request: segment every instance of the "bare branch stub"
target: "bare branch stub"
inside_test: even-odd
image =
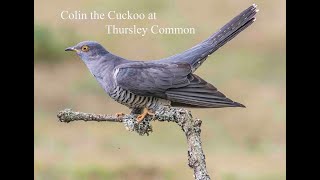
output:
[[[194,176],[196,180],[210,180],[210,177],[207,171],[206,167],[205,156],[202,147],[200,135],[201,131],[201,125],[202,121],[199,119],[193,119],[191,112],[182,108],[166,107],[160,107],[155,113],[155,117],[148,116],[140,123],[136,123],[136,114],[130,114],[119,117],[108,115],[78,112],[73,111],[70,109],[66,109],[59,112],[57,116],[60,121],[68,123],[74,121],[95,121],[122,122],[127,130],[131,131],[135,131],[141,135],[148,135],[152,130],[151,121],[155,120],[162,121],[175,122],[181,127],[185,134],[187,139],[188,147],[188,163],[189,167],[193,168],[194,172]]]

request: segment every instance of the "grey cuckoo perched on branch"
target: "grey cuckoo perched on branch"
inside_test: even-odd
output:
[[[96,42],[90,41],[85,41],[64,50],[69,51],[75,51],[86,65],[92,74],[110,97],[116,101],[133,109],[133,112],[138,112],[137,121],[141,122],[147,114],[152,115],[155,110],[161,105],[187,107],[210,108],[235,107],[245,107],[245,106],[228,98],[215,87],[198,76],[194,74],[198,67],[214,52],[249,26],[255,21],[255,16],[258,10],[254,4],[234,18],[219,30],[204,41],[189,49],[181,53],[163,59],[146,61],[128,60],[115,55],[106,50],[103,46]]]

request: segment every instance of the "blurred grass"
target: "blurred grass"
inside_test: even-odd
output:
[[[209,36],[235,15],[254,2],[252,1],[214,1],[210,0],[186,2],[181,0],[150,1],[146,0],[128,1],[121,0],[65,1],[43,1],[35,0],[35,48],[35,130],[34,135],[35,145],[35,179],[142,179],[192,179],[192,170],[187,167],[186,143],[184,135],[178,127],[173,124],[154,122],[154,134],[144,137],[125,131],[122,124],[96,123],[81,122],[65,124],[57,122],[56,113],[63,108],[70,107],[76,110],[97,113],[130,112],[127,108],[114,102],[106,95],[78,57],[71,53],[64,53],[65,48],[84,40],[95,40],[100,42],[110,51],[128,59],[159,59],[182,51],[191,47]],[[232,41],[216,52],[196,73],[214,85],[230,98],[245,104],[248,108],[200,109],[192,109],[194,117],[203,119],[202,135],[204,150],[206,154],[208,169],[213,178],[227,180],[282,180],[286,178],[285,171],[286,138],[285,134],[286,112],[286,90],[285,15],[285,1],[265,1],[257,0],[259,11],[256,22]],[[63,21],[59,18],[61,10],[102,11],[115,10],[121,12],[129,10],[139,12],[157,12],[158,19],[154,21]],[[142,38],[137,35],[126,36],[106,35],[103,29],[104,24],[127,26],[135,24],[146,27],[150,25],[196,27],[196,35],[148,35]]]
[[[62,54],[61,51],[61,46],[55,39],[55,38],[48,28],[39,25],[35,25],[34,30],[34,50],[35,60],[43,59],[45,60],[49,60],[55,58],[60,58]]]
[[[66,57],[66,53],[62,50],[66,48],[65,45],[67,43],[73,44],[77,42],[77,34],[67,29],[63,28],[58,31],[53,31],[50,26],[46,25],[39,24],[35,24],[34,27],[34,51],[35,63],[48,63],[52,64],[61,63]]]

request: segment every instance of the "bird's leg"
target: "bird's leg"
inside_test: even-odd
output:
[[[152,116],[156,115],[149,110],[150,109],[144,108],[141,114],[137,116],[137,122],[139,123],[144,119],[146,115],[152,115]]]
[[[118,117],[123,117],[125,114],[122,112],[118,112],[120,113],[116,113],[115,116]]]
[[[132,108],[131,114],[141,114],[141,111],[142,113],[143,108]]]

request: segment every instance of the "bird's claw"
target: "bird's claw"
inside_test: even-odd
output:
[[[139,114],[141,115],[138,115],[136,119],[137,121],[137,123],[139,123],[143,120],[146,115]]]
[[[154,116],[156,114],[151,112],[146,108],[144,108],[142,113],[141,114],[137,116],[136,121],[137,119],[137,123],[139,123],[144,119],[146,115],[150,115]]]
[[[118,113],[116,113],[115,116],[118,117],[123,117],[125,114],[122,112]]]

